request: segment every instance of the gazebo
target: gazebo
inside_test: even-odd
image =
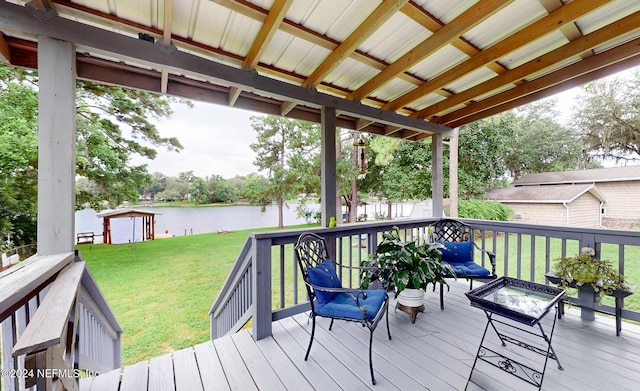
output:
[[[122,218],[130,218],[134,219],[138,217],[142,219],[141,230],[142,228],[142,240],[155,240],[155,215],[160,213],[157,213],[143,210],[129,209],[116,210],[102,213],[95,215],[99,218],[103,218],[103,242],[106,244],[112,244],[111,219]],[[135,241],[135,237],[130,240]]]

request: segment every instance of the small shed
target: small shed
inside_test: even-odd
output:
[[[136,240],[135,228],[138,217],[141,221],[140,225],[142,234],[140,238],[142,241],[155,239],[155,215],[160,214],[151,211],[131,209],[122,209],[97,214],[96,216],[103,219],[103,242],[107,244],[113,244],[112,225],[112,220],[122,218],[130,218],[132,222],[132,235],[128,242],[135,242]]]
[[[503,203],[511,208],[516,216],[516,220],[527,223],[560,226],[595,228],[602,226],[601,211],[604,207],[605,199],[595,185],[590,184],[574,185],[532,186],[526,186],[487,190],[487,198]]]

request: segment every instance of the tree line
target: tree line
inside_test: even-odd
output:
[[[187,199],[195,203],[230,202],[244,201],[264,207],[275,203],[282,210],[287,200],[294,199],[300,204],[300,214],[311,215],[306,205],[319,202],[320,184],[320,130],[317,124],[274,116],[253,116],[250,121],[258,139],[252,146],[257,172],[244,177],[226,179],[214,174],[203,178],[194,176],[192,171],[173,177],[148,172],[146,165],[131,165],[131,157],[138,154],[153,160],[159,147],[179,151],[182,147],[178,139],[162,137],[150,119],[171,118],[171,104],[191,104],[188,101],[79,80],[77,84],[77,208],[89,206],[99,210],[120,205],[126,201]],[[640,75],[636,72],[630,77],[611,78],[584,85],[568,124],[558,122],[557,101],[552,99],[528,105],[462,126],[459,130],[458,188],[461,199],[475,200],[483,198],[486,189],[508,186],[511,181],[529,173],[580,169],[600,166],[603,160],[633,161],[638,159],[640,131]],[[37,204],[37,73],[0,66],[0,196],[0,235],[3,243],[25,244],[35,241]],[[413,142],[338,129],[337,151],[338,200],[347,208],[350,221],[355,221],[355,207],[361,200],[374,199],[391,202],[431,198],[431,155],[430,140]],[[448,195],[448,150],[444,148],[445,197]],[[362,164],[356,144],[361,140],[367,145]]]

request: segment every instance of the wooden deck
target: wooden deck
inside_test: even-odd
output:
[[[254,342],[248,330],[175,352],[82,381],[81,390],[233,390],[359,390],[366,389],[389,390],[464,390],[486,323],[485,312],[470,306],[464,293],[469,286],[464,282],[455,282],[445,298],[446,310],[440,311],[436,292],[429,292],[426,312],[418,315],[416,323],[411,325],[408,314],[390,309],[391,342],[387,339],[384,322],[374,334],[374,363],[377,385],[371,386],[367,357],[368,331],[353,323],[336,322],[332,331],[328,331],[328,321],[320,318],[309,360],[303,361],[309,338],[310,328],[305,313],[273,323],[273,337]],[[597,314],[595,322],[581,322],[578,310],[567,308],[565,316],[557,321],[552,341],[564,370],[559,370],[554,360],[548,360],[542,390],[636,390],[640,381],[640,327],[624,322],[621,337],[615,337],[615,323],[612,318]],[[485,363],[477,364],[468,390],[527,390],[536,388]],[[494,332],[495,350],[519,352],[519,359],[528,361],[531,355],[512,345],[500,347]],[[543,356],[536,355],[530,364],[537,367],[545,361]],[[552,322],[551,312],[545,319],[545,323]]]

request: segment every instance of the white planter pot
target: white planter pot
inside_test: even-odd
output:
[[[405,306],[412,307],[418,307],[424,304],[424,297],[425,293],[424,290],[418,289],[411,289],[407,288],[400,292],[397,299],[397,302]]]

